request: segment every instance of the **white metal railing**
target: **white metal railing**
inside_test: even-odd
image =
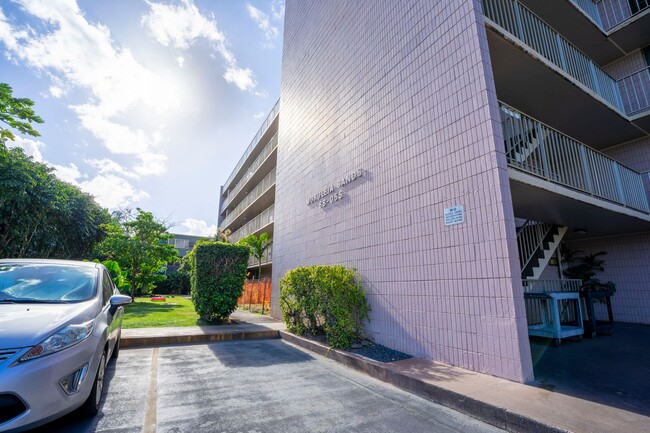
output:
[[[553,227],[552,225],[541,222],[531,222],[527,222],[527,223],[517,231],[517,240],[521,270],[523,271],[534,256],[546,236]]]
[[[581,10],[595,22],[599,27],[604,28],[601,18],[601,16],[598,5],[592,0],[569,0]]]
[[[275,184],[276,178],[275,167],[235,208],[235,209],[226,216],[222,222],[222,226],[226,228],[242,213],[265,192]]]
[[[579,279],[549,280],[522,279],[522,282],[525,293],[534,292],[578,292],[583,282]]]
[[[244,163],[254,148],[279,112],[280,106],[280,100],[278,100],[265,120],[262,124],[257,133],[247,148],[232,172],[227,180],[224,184],[223,190],[227,191],[232,181],[236,175],[242,167]]]
[[[252,233],[254,233],[263,227],[273,222],[274,222],[274,205],[271,206],[245,224],[236,231],[232,233],[229,240],[233,243],[239,242],[239,240]]]
[[[222,204],[222,210],[226,208],[227,206],[241,190],[245,185],[248,180],[252,177],[262,164],[277,147],[278,140],[278,136],[276,133],[249,167],[246,173],[230,191],[228,191],[227,195]]]
[[[609,30],[621,23],[635,16],[647,8],[650,3],[648,0],[599,0],[596,4],[599,14],[601,27],[605,30]]]
[[[555,30],[517,0],[483,0],[484,12],[487,18],[520,40],[535,51],[542,57],[549,61],[598,95],[614,107],[623,112],[623,105],[616,81],[587,56],[574,46]]]
[[[261,264],[264,265],[272,262],[272,254],[273,246],[271,245],[267,250],[266,249],[262,258]],[[260,262],[257,258],[251,255],[249,258],[248,266],[251,267],[259,266]]]
[[[601,198],[650,214],[650,208],[643,181],[642,175],[599,152],[524,114],[500,102],[506,155],[509,166],[534,175],[554,183],[572,188],[597,197]]]
[[[645,110],[650,109],[650,67],[648,67],[619,80],[618,83],[625,111],[628,115],[633,115]]]

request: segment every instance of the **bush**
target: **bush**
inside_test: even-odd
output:
[[[212,322],[218,322],[227,320],[230,314],[236,309],[237,299],[242,295],[249,255],[249,250],[245,247],[226,243],[207,241],[199,241],[185,259],[189,269],[191,288],[191,296],[194,307],[201,319]]]
[[[356,270],[339,265],[335,266],[316,266],[300,267],[287,272],[280,280],[280,306],[287,329],[295,334],[315,336],[324,334],[327,342],[331,347],[346,348],[362,338],[363,322],[367,320],[370,308],[365,298],[365,292],[362,287]]]
[[[165,280],[155,283],[154,293],[159,294],[163,294],[186,295],[190,294],[190,278],[188,274],[183,272],[175,272],[168,274]]]

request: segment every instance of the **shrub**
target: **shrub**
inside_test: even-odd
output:
[[[315,336],[323,333],[327,342],[331,347],[348,348],[355,341],[361,339],[363,324],[368,318],[369,307],[356,270],[339,265],[335,266],[316,266],[300,267],[287,272],[280,280],[280,306],[287,329],[298,335],[308,335]]]
[[[168,274],[165,280],[155,283],[154,293],[159,294],[164,294],[187,295],[190,293],[190,278],[188,274],[183,272],[175,272]]]
[[[249,255],[248,248],[231,244],[209,241],[199,241],[192,250],[184,259],[189,268],[191,288],[191,296],[194,307],[201,319],[213,322],[225,321],[236,308],[237,300],[241,295],[245,279]]]

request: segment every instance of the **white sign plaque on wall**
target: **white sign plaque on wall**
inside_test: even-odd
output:
[[[464,206],[459,205],[452,207],[444,209],[444,222],[445,226],[454,225],[464,223]]]

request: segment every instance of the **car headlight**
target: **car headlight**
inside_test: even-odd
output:
[[[91,335],[94,327],[94,320],[89,321],[81,324],[76,324],[70,325],[60,330],[33,347],[24,355],[18,361],[22,362],[41,357],[63,350],[69,347],[73,346],[86,339]]]

